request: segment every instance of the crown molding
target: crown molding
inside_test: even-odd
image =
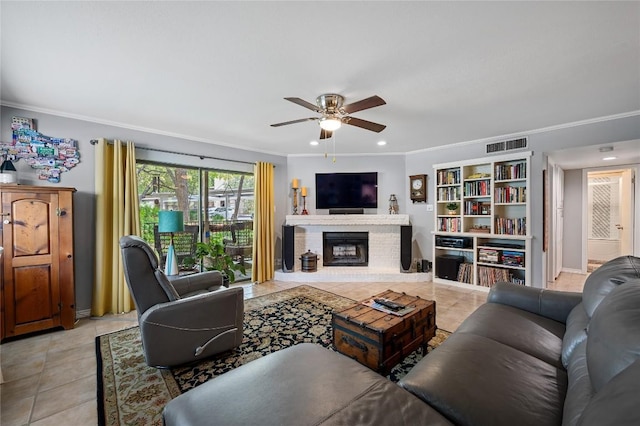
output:
[[[591,124],[619,119],[636,116],[640,116],[640,110],[606,116],[583,120],[531,130],[485,138],[467,141],[458,142],[450,144],[422,149],[408,152],[405,154],[412,154],[437,150],[442,149],[448,149],[452,147],[460,147],[482,143],[489,143],[526,137],[536,134],[576,127]]]
[[[287,153],[282,153],[256,149],[251,149],[240,147],[236,144],[232,144],[195,136],[165,131],[157,129],[133,125],[130,124],[106,120],[93,117],[74,114],[32,106],[0,100],[0,105],[8,107],[46,114],[66,118],[126,129],[164,136],[222,146],[248,152],[258,153],[286,157]]]

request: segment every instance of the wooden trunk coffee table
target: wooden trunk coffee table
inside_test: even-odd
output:
[[[422,346],[425,354],[428,341],[435,336],[436,328],[435,301],[427,300],[414,296],[388,290],[371,298],[385,298],[415,309],[402,316],[387,313],[365,305],[359,302],[345,309],[332,314],[333,344],[339,352],[352,358],[383,375],[387,375],[391,369],[413,351]]]

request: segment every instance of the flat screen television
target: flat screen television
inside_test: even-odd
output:
[[[344,208],[377,208],[377,172],[362,172],[358,173],[316,173],[316,209]]]

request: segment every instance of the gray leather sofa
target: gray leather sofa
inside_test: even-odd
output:
[[[311,344],[298,345],[246,364],[174,399],[164,409],[164,420],[167,425],[401,425],[457,424],[462,425],[639,425],[640,419],[640,258],[626,256],[610,261],[589,276],[582,294],[552,291],[501,283],[492,288],[486,304],[477,309],[445,342],[420,361],[397,385],[342,355]]]

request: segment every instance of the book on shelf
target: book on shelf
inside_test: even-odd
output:
[[[495,180],[503,180],[522,179],[526,178],[526,162],[522,161],[514,164],[502,164],[496,165],[495,172]]]
[[[459,201],[461,197],[460,196],[460,188],[456,186],[450,187],[444,187],[438,188],[438,201]]]
[[[495,234],[518,235],[526,235],[526,218],[506,218],[496,217],[495,230]]]
[[[465,201],[464,206],[464,211],[465,215],[470,215],[485,216],[490,215],[491,210],[490,205],[491,204],[480,201]]]
[[[437,173],[437,185],[454,185],[460,183],[460,169],[453,169],[451,170],[439,170]]]
[[[480,180],[478,181],[465,182],[464,187],[464,196],[490,196],[490,186],[488,180]]]
[[[438,219],[438,232],[461,232],[461,219],[456,217],[443,217]]]
[[[496,187],[494,190],[494,201],[497,203],[526,203],[526,187],[517,187],[509,186],[507,187]]]

